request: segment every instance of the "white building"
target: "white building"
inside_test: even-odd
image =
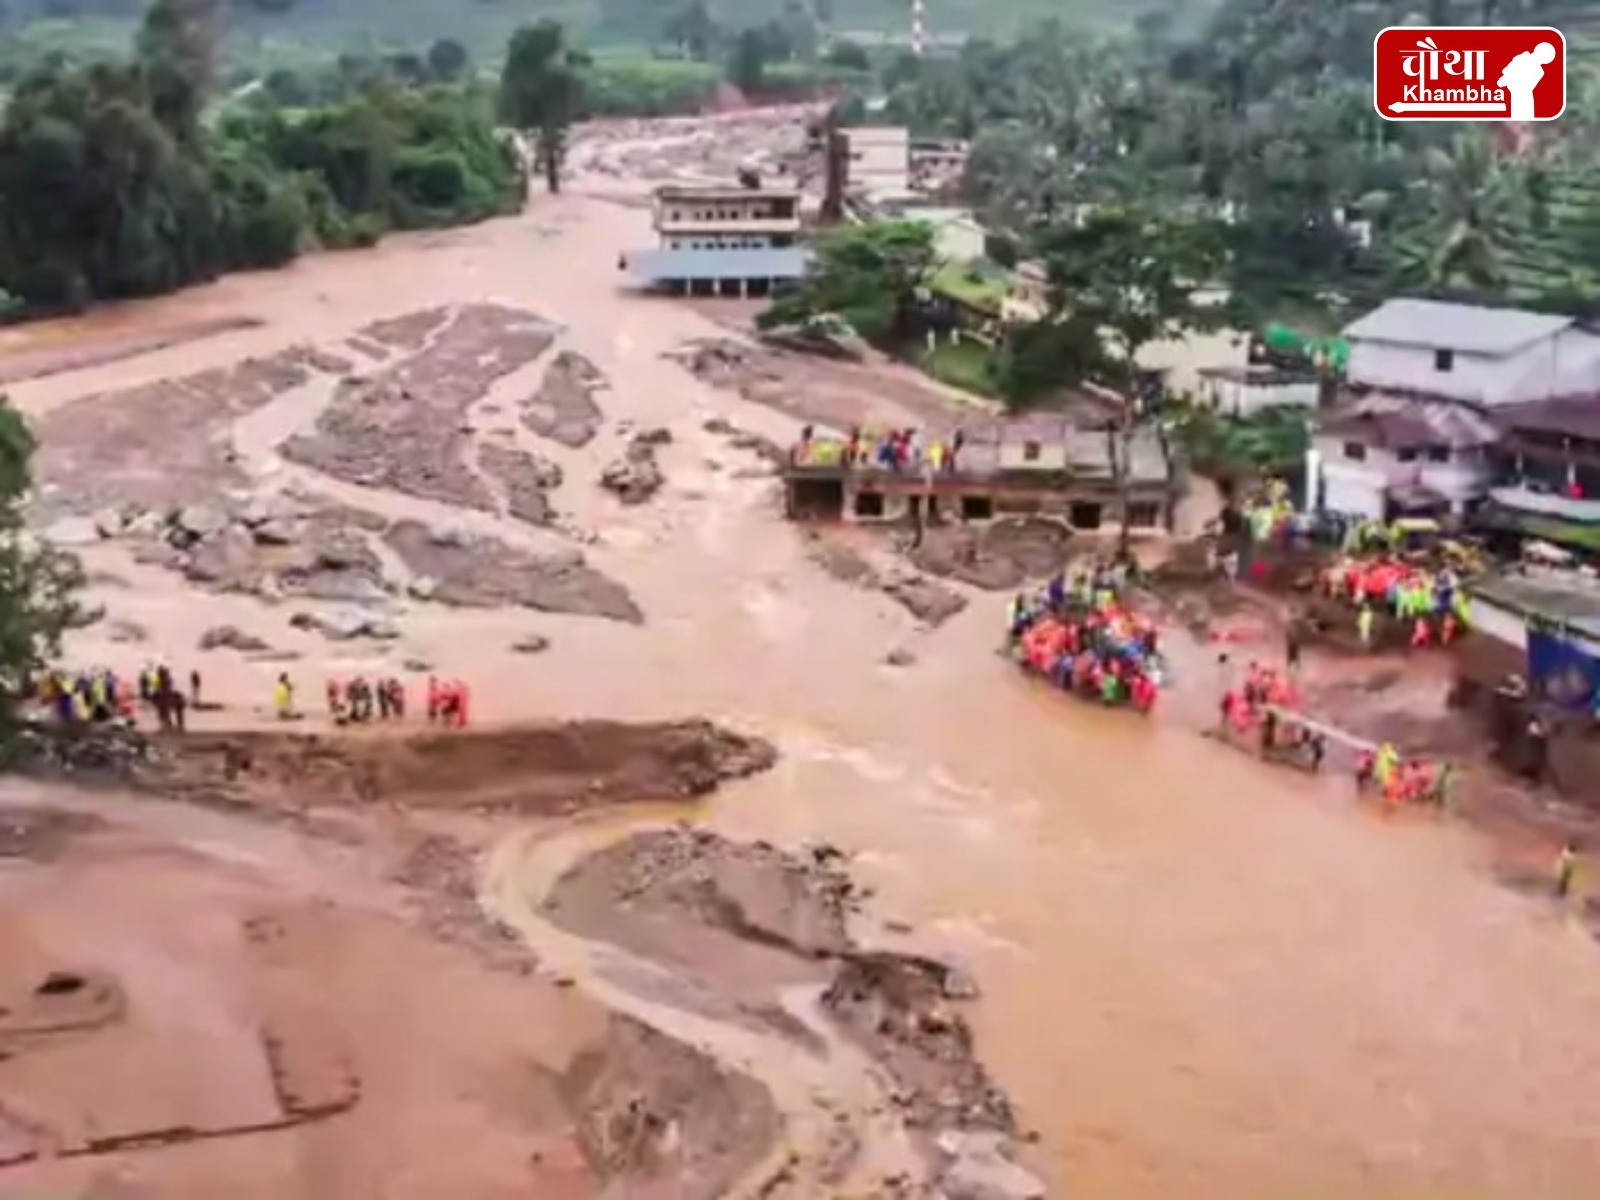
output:
[[[1449,399],[1486,408],[1596,390],[1600,385],[1600,338],[1570,317],[1421,300],[1391,300],[1346,328],[1342,335],[1351,345],[1346,377],[1352,386]]]
[[[1494,477],[1490,451],[1501,436],[1486,414],[1497,409],[1600,388],[1600,337],[1570,317],[1421,300],[1390,300],[1342,332],[1350,347],[1344,399],[1319,422],[1308,465],[1313,495],[1324,510],[1355,516],[1384,519],[1401,513],[1460,514],[1484,496]]]
[[[901,199],[910,195],[910,138],[907,128],[888,126],[860,126],[841,129],[837,132],[843,143],[844,191],[864,193],[869,199]]]
[[[1250,417],[1268,408],[1280,407],[1315,408],[1319,394],[1319,383],[1315,376],[1299,371],[1292,371],[1264,364],[1248,364],[1241,366],[1203,367],[1197,370],[1198,402],[1221,414],[1237,417]]]
[[[1399,514],[1432,515],[1459,514],[1484,495],[1493,475],[1489,451],[1500,435],[1490,421],[1475,408],[1451,402],[1375,392],[1347,401],[1320,421],[1312,441],[1312,489],[1315,508],[1359,518],[1386,519]]]

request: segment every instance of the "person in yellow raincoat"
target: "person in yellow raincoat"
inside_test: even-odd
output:
[[[289,720],[293,715],[293,686],[287,673],[280,673],[273,689],[273,705],[276,717],[281,720]]]

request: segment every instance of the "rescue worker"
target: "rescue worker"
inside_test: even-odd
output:
[[[376,687],[376,699],[377,713],[380,720],[387,721],[392,717],[391,702],[391,694],[387,680],[380,680]]]
[[[1564,846],[1557,858],[1555,873],[1555,891],[1558,898],[1565,900],[1571,895],[1575,881],[1577,868],[1577,848],[1574,842],[1569,841]]]
[[[201,705],[201,688],[202,682],[200,673],[196,670],[191,670],[189,675],[190,701],[193,707],[198,710]]]
[[[328,715],[335,724],[341,725],[345,723],[346,718],[343,686],[337,678],[330,678],[326,684],[326,702]]]
[[[442,691],[440,683],[436,676],[429,675],[426,686],[426,719],[430,724],[436,722],[442,714]]]
[[[290,720],[294,714],[293,703],[293,685],[288,675],[285,671],[279,675],[274,685],[273,692],[273,706],[276,717],[280,720]]]
[[[404,684],[397,678],[392,677],[385,683],[389,694],[390,711],[396,720],[403,720],[405,713],[405,691]]]
[[[1373,642],[1373,630],[1374,616],[1372,607],[1364,602],[1357,615],[1357,623],[1358,635],[1364,649],[1371,650]]]

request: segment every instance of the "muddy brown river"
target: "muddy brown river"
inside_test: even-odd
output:
[[[654,504],[623,511],[586,484],[569,487],[563,503],[599,536],[589,557],[632,589],[649,619],[641,628],[573,618],[539,618],[553,649],[533,659],[503,653],[504,639],[530,626],[526,613],[421,614],[407,639],[473,684],[483,720],[539,715],[709,715],[763,732],[785,753],[774,774],[726,789],[703,814],[721,832],[788,843],[820,837],[850,852],[882,915],[910,923],[918,946],[959,954],[984,984],[974,1018],[983,1054],[1040,1138],[1030,1163],[1068,1195],[1113,1198],[1595,1197],[1600,1186],[1600,953],[1574,922],[1493,882],[1480,841],[1455,826],[1385,819],[1352,804],[1347,789],[1279,776],[1159,719],[1145,724],[1086,709],[1029,686],[992,653],[1002,598],[984,595],[941,630],[919,634],[891,603],[824,577],[780,519],[771,481],[704,465],[714,439],[697,440],[700,422],[717,414],[780,438],[795,428],[788,419],[704,386],[660,355],[712,329],[702,315],[619,290],[618,254],[649,243],[648,213],[586,193],[640,188],[614,174],[579,180],[569,196],[537,197],[526,215],[471,229],[393,239],[377,250],[309,259],[281,272],[237,277],[169,299],[3,335],[12,354],[103,338],[158,338],[198,322],[260,323],[10,387],[31,413],[84,393],[173,376],[303,340],[326,342],[374,319],[448,302],[500,301],[563,324],[562,346],[587,355],[611,377],[606,414],[683,431],[663,453],[672,485]],[[119,564],[153,644],[190,647],[199,623],[264,621],[252,600],[194,595],[168,574]],[[262,703],[271,667],[216,664],[211,687]],[[251,420],[247,458],[305,417],[303,395]],[[913,669],[882,667],[885,650],[903,644],[918,656]],[[444,515],[433,501],[391,503],[396,515]],[[90,636],[81,645],[109,662],[131,654]]]

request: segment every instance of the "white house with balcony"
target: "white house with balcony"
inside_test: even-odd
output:
[[[1390,300],[1342,332],[1350,346],[1345,389],[1339,401],[1319,419],[1309,456],[1308,475],[1315,504],[1325,511],[1383,520],[1400,514],[1459,515],[1484,498],[1495,468],[1489,452],[1501,436],[1487,415],[1502,408],[1600,387],[1600,337],[1572,317],[1422,300]]]

